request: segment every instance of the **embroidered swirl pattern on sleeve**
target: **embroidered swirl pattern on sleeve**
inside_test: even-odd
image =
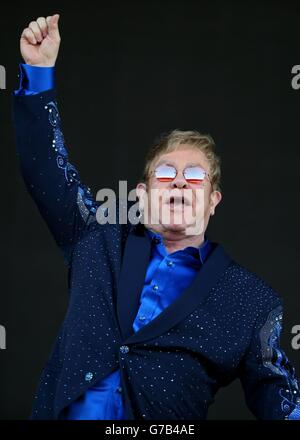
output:
[[[70,163],[68,159],[68,153],[65,147],[65,142],[63,134],[61,130],[61,121],[56,101],[50,101],[45,105],[44,109],[48,111],[48,118],[53,130],[52,147],[57,154],[56,158],[57,166],[63,170],[67,184],[70,185],[74,182],[78,184],[77,203],[79,211],[83,219],[87,224],[96,221],[96,214],[98,206],[97,202],[94,200],[89,187],[80,182],[79,174],[75,166]]]
[[[286,382],[286,388],[282,388],[278,391],[282,399],[281,404],[281,409],[285,414],[285,420],[296,420],[300,419],[300,396],[299,385],[295,375],[295,369],[290,363],[285,353],[280,347],[280,336],[282,329],[282,306],[279,306],[271,311],[266,322],[260,331],[261,351],[263,361],[263,365],[274,373],[284,377]]]

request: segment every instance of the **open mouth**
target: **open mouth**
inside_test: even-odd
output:
[[[183,207],[189,205],[190,205],[190,203],[188,199],[183,196],[171,196],[168,202],[170,206],[179,206]]]

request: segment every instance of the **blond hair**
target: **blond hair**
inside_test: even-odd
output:
[[[184,131],[176,129],[162,134],[156,142],[149,149],[145,159],[145,164],[141,179],[143,183],[147,183],[149,178],[152,165],[154,161],[164,154],[176,150],[180,144],[186,144],[198,149],[204,153],[209,165],[210,169],[209,173],[212,186],[212,189],[220,191],[221,173],[221,161],[215,150],[215,143],[212,137],[207,134],[203,134],[196,130],[190,130]]]

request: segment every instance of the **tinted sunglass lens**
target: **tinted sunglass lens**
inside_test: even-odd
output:
[[[158,180],[163,181],[169,181],[174,179],[176,175],[176,170],[174,167],[165,165],[161,165],[155,169],[155,175]]]
[[[191,168],[186,168],[184,174],[186,180],[192,183],[200,183],[204,180],[205,176],[205,170],[199,167],[189,167]]]

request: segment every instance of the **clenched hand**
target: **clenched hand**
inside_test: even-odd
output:
[[[56,59],[58,54],[60,43],[60,37],[58,25],[59,14],[46,17],[40,17],[35,21],[31,21],[28,27],[23,30],[20,40],[20,48],[21,54],[26,64],[43,67],[51,67],[55,65]]]

